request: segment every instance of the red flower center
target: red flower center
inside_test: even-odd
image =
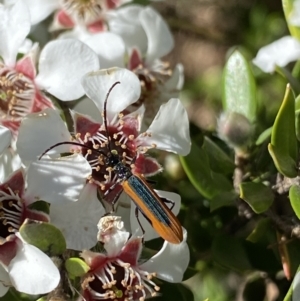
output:
[[[25,116],[32,111],[33,106],[35,97],[35,87],[31,79],[22,74],[8,68],[0,64],[0,118],[4,121],[19,121]]]

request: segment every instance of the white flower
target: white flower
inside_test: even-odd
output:
[[[170,67],[170,63],[160,59],[170,52],[174,46],[174,42],[173,37],[166,23],[163,19],[155,10],[150,7],[144,7],[136,5],[132,5],[123,7],[110,13],[109,24],[110,31],[115,33],[122,37],[126,46],[128,61],[124,64],[127,68],[135,73],[139,78],[141,82],[142,90],[141,96],[137,103],[133,104],[131,110],[135,109],[142,104],[146,107],[144,121],[146,127],[150,124],[158,110],[161,104],[166,102],[173,97],[177,97],[183,85],[184,78],[183,71],[183,66],[180,64],[176,65],[174,69]]]
[[[68,144],[64,144],[52,149],[48,153],[49,157],[45,157],[41,160],[35,161],[47,148],[61,142],[71,142],[70,134],[65,125],[56,111],[48,109],[44,113],[31,115],[24,119],[20,129],[20,133],[17,144],[18,149],[23,162],[33,162],[30,168],[35,170],[35,174],[31,179],[36,179],[33,197],[37,197],[38,190],[44,194],[44,200],[54,203],[56,198],[61,199],[59,193],[67,189],[69,201],[76,201],[79,196],[78,183],[82,184],[85,178],[87,183],[85,188],[89,195],[85,197],[86,201],[97,199],[97,190],[102,194],[114,184],[114,189],[104,198],[108,202],[112,202],[121,191],[122,187],[117,181],[119,176],[108,171],[106,166],[101,164],[98,152],[89,152],[86,148],[99,149],[99,145],[104,145],[102,151],[108,153],[106,133],[101,115],[99,113],[99,121],[97,122],[84,115],[73,113],[75,131],[74,140],[86,146],[81,148]],[[111,139],[111,145],[126,162],[126,166],[130,167],[132,159],[137,157],[131,172],[150,176],[162,170],[159,165],[153,158],[143,155],[147,150],[153,147],[185,155],[189,152],[190,148],[189,126],[187,114],[179,100],[173,99],[163,106],[150,126],[147,132],[139,134],[143,110],[128,114],[119,114],[125,111],[127,106],[138,99],[140,91],[140,85],[136,76],[131,72],[125,69],[115,68],[88,74],[83,78],[83,86],[88,96],[93,99],[100,112],[102,112],[107,92],[115,82],[120,80],[121,84],[114,87],[109,96],[107,107],[107,119],[109,135]],[[80,151],[82,155],[78,154],[89,166],[89,170],[75,165],[74,156],[57,158],[58,154],[65,152],[76,152]],[[76,224],[76,218],[72,216],[66,216],[61,220],[69,220]],[[175,196],[175,211],[179,210],[180,200]],[[99,213],[95,210],[87,215],[94,219]],[[62,169],[56,166],[56,162],[63,162]],[[49,190],[49,195],[44,192]],[[56,183],[62,183],[60,186]]]
[[[21,237],[18,231],[26,218],[44,222],[48,222],[50,218],[44,213],[28,207],[34,202],[28,198],[25,191],[25,181],[22,170],[18,170],[11,175],[5,182],[0,185],[1,219],[1,233],[0,256],[0,265],[2,268],[0,271],[0,295],[4,295],[9,286],[14,286],[18,291],[30,294],[41,294],[49,292],[57,286],[60,278],[59,271],[47,255],[35,247],[24,242]]]
[[[11,239],[11,240],[0,246],[0,297],[6,294],[10,286],[13,286],[17,291],[28,294],[35,295],[48,293],[56,288],[60,279],[60,274],[57,268],[49,257],[35,246],[28,244],[22,240],[21,236],[18,234]],[[2,259],[4,255],[5,260]]]
[[[186,111],[178,99],[171,99],[167,104],[162,105],[151,125],[145,133],[137,134],[133,137],[127,137],[125,133],[118,134],[123,136],[124,141],[130,139],[139,152],[144,152],[148,149],[155,147],[155,148],[176,153],[184,156],[188,154],[190,149],[189,123]],[[111,92],[107,104],[107,121],[110,126],[118,126],[120,113],[133,103],[137,101],[140,95],[140,84],[136,76],[131,72],[125,69],[115,68],[97,71],[88,74],[83,77],[82,84],[88,97],[94,101],[100,112],[103,110],[107,91],[111,88],[114,83],[120,82],[120,85],[115,86]],[[141,109],[129,116],[136,116],[138,122],[143,117],[143,110]],[[140,123],[137,129],[140,130]],[[126,115],[125,117],[125,125],[126,123]],[[121,136],[118,140],[122,140]]]
[[[16,60],[19,49],[23,47],[30,29],[30,18],[28,10],[23,1],[19,0],[13,5],[0,5],[0,56],[4,60],[0,62],[0,100],[0,123],[12,130],[15,136],[18,132],[18,128],[23,117],[32,112],[38,112],[48,107],[53,107],[52,103],[41,91],[45,90],[61,100],[72,100],[81,97],[84,92],[80,84],[81,77],[89,71],[95,70],[99,69],[99,61],[97,55],[87,46],[79,41],[75,40],[54,41],[47,44],[40,54],[38,67],[39,73],[36,75],[36,65],[38,49],[36,43],[32,46],[31,50],[20,59]]]
[[[132,1],[130,0],[99,0],[91,1],[69,0],[24,0],[30,9],[31,21],[32,24],[37,24],[54,12],[55,12],[54,21],[51,29],[65,29],[72,28],[76,26],[85,26],[91,32],[97,32],[106,28],[105,21],[105,16],[106,12],[115,8],[123,4]]]
[[[180,244],[176,245],[165,242],[161,250],[154,256],[143,263],[139,262],[143,245],[140,237],[134,237],[129,238],[130,234],[123,229],[119,221],[114,219],[113,222],[103,229],[100,228],[100,235],[103,239],[106,254],[87,251],[83,251],[81,255],[90,268],[82,283],[83,291],[83,300],[115,299],[119,296],[125,296],[129,299],[136,300],[145,300],[147,297],[156,296],[159,288],[152,279],[156,277],[172,283],[176,283],[182,281],[183,275],[188,265],[189,259],[189,250],[186,242],[187,234],[184,230],[184,239]]]
[[[270,73],[275,71],[276,66],[283,67],[289,63],[300,59],[300,41],[290,36],[285,36],[274,42],[268,45],[261,48],[258,52],[256,56],[253,60],[253,63],[265,72]]]

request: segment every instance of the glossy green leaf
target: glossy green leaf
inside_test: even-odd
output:
[[[289,21],[289,17],[293,9],[293,3],[297,0],[282,0],[282,4],[285,16],[288,26],[290,32],[292,36],[298,39],[300,39],[300,28],[296,26],[291,25]]]
[[[296,111],[300,111],[300,95],[298,95],[295,100],[295,109]],[[298,61],[299,62],[300,64],[300,61]]]
[[[292,185],[289,191],[289,194],[290,202],[294,211],[298,218],[299,220],[300,218],[300,186],[296,185]]]
[[[271,155],[275,165],[279,172],[288,177],[292,178],[297,176],[296,161],[297,161],[298,153],[297,140],[295,128],[295,104],[294,97],[289,84],[288,83],[286,90],[284,98],[281,106],[275,120],[272,131],[271,142],[268,147],[270,154]]]
[[[50,256],[54,256],[62,254],[66,249],[66,242],[63,235],[61,231],[51,224],[45,223],[28,222],[22,225],[19,231],[23,239],[27,242],[35,246],[44,252],[50,255]]]
[[[47,214],[49,214],[50,210],[50,208],[49,203],[48,203],[44,201],[37,201],[35,202],[29,206],[31,210],[32,209],[37,210],[37,211],[41,211]]]
[[[232,158],[231,158],[215,143],[210,139],[207,137],[205,137],[203,145],[203,147],[207,154],[209,158],[209,163],[212,169],[216,172],[218,172],[224,174],[232,174],[234,170],[235,166]]]
[[[254,77],[251,70],[250,65],[240,52],[236,49],[229,58],[223,72],[223,108],[225,112],[234,112],[242,114],[246,117],[252,122],[256,120],[257,103],[256,96],[256,89]]]
[[[212,198],[210,204],[210,208],[211,212],[222,207],[227,206],[233,206],[235,203],[236,198],[237,200],[237,196],[235,192],[231,191],[232,192],[224,192],[217,195]]]
[[[213,259],[217,262],[223,266],[236,271],[244,271],[251,270],[252,267],[248,259],[248,257],[243,245],[242,241],[238,239],[224,234],[216,237],[213,242],[212,249]]]
[[[300,140],[300,110],[296,111],[296,117],[295,115],[296,121],[295,119],[296,129],[296,136],[299,142]]]
[[[65,265],[67,271],[70,278],[71,279],[75,279],[76,277],[80,277],[86,274],[90,269],[90,268],[82,259],[78,258],[70,258],[66,260]]]
[[[266,218],[262,219],[260,219],[256,224],[255,228],[252,231],[247,238],[247,241],[249,241],[253,243],[265,244],[266,246],[277,243],[277,240],[275,230],[273,225],[270,219]]]
[[[255,144],[257,145],[261,145],[263,143],[267,140],[270,139],[272,131],[272,127],[271,127],[267,129],[261,133],[257,139]]]
[[[249,205],[253,210],[255,213],[259,214],[265,211],[270,207],[273,202],[274,198],[274,195],[270,187],[268,187],[261,183],[245,182],[247,183],[241,183],[240,186],[240,197],[249,204]]]
[[[224,175],[213,171],[211,166],[210,166],[208,154],[203,147],[199,147],[194,143],[192,143],[191,153],[187,156],[180,158],[182,165],[189,179],[196,189],[205,197],[210,200],[215,196],[222,192],[228,192],[233,189],[232,184]]]

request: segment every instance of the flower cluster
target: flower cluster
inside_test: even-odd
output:
[[[177,97],[183,84],[183,67],[179,64],[173,67],[162,58],[172,50],[174,43],[170,30],[160,15],[151,7],[132,4],[130,0],[41,0],[37,1],[13,0],[0,3],[0,182],[1,239],[0,244],[0,297],[12,287],[19,292],[33,295],[48,294],[49,299],[62,285],[69,284],[62,290],[71,292],[68,298],[82,300],[142,300],[158,294],[159,288],[156,278],[171,282],[181,282],[189,261],[189,250],[186,242],[187,234],[176,217],[180,209],[180,196],[171,192],[154,190],[146,179],[162,171],[161,164],[151,155],[159,149],[185,156],[190,152],[189,122],[186,111]],[[146,260],[140,260],[144,242],[160,236],[167,237],[160,251]],[[64,274],[69,279],[77,279],[75,286],[62,278]],[[45,18],[53,20],[50,26],[45,26]]]

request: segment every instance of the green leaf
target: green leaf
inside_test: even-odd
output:
[[[212,249],[213,259],[223,266],[236,271],[244,271],[251,270],[252,268],[242,242],[242,241],[238,239],[224,234],[225,235],[220,235],[215,238],[213,242]]]
[[[233,206],[235,203],[236,198],[237,200],[237,196],[235,192],[231,191],[232,192],[224,192],[217,195],[212,198],[210,204],[210,208],[211,212],[222,207],[227,206]]]
[[[224,174],[232,174],[234,170],[235,166],[232,158],[231,158],[215,143],[210,139],[207,137],[205,137],[203,145],[203,147],[207,154],[209,158],[209,163],[212,169],[216,172],[218,172]]]
[[[80,277],[86,274],[90,269],[90,268],[82,259],[78,258],[70,258],[66,260],[65,265],[67,271],[69,275],[70,279],[75,279],[76,277]]]
[[[270,207],[273,202],[274,198],[274,195],[270,187],[268,187],[261,183],[245,182],[247,183],[241,183],[240,186],[240,197],[245,201],[248,203],[255,213],[259,214],[265,211]]]
[[[54,256],[62,254],[66,249],[66,242],[63,235],[60,230],[51,224],[47,223],[37,223],[29,221],[29,222],[23,224],[19,230],[22,237],[25,241],[35,246],[44,252],[50,255],[50,256]]]
[[[239,113],[243,115],[248,118],[248,120],[252,122],[256,120],[257,103],[256,96],[256,90],[254,77],[252,73],[251,69],[247,61],[239,51],[235,50],[229,58],[223,72],[223,108],[225,112],[234,112]]]
[[[48,203],[44,201],[37,201],[33,203],[28,207],[31,209],[38,210],[36,211],[41,211],[47,214],[49,214],[50,210],[50,207]]]
[[[298,95],[295,100],[295,109],[296,111],[300,111],[300,95]],[[299,62],[300,64],[300,61],[298,61]]]
[[[292,36],[298,39],[300,39],[300,28],[296,26],[291,25],[289,21],[289,17],[293,9],[293,5],[296,0],[282,0],[282,4],[285,16],[288,26],[290,32]]]
[[[266,245],[266,246],[277,243],[277,239],[276,234],[274,230],[275,230],[272,223],[271,223],[270,219],[266,218],[262,219],[260,219],[256,224],[255,228],[252,231],[247,238],[247,241],[249,241],[253,243],[257,243]]]
[[[275,120],[272,131],[271,142],[268,147],[270,155],[271,155],[275,165],[279,172],[288,177],[292,178],[297,176],[296,161],[297,161],[298,153],[297,140],[295,128],[295,103],[292,91],[290,86],[288,83],[286,90],[284,98],[281,106]]]
[[[296,98],[295,103],[296,115],[296,119],[295,123],[296,127],[296,135],[299,142],[300,140],[300,96],[299,94]]]
[[[292,185],[289,191],[289,196],[292,207],[294,211],[298,218],[299,220],[300,218],[300,186],[296,185]]]
[[[210,200],[215,196],[222,192],[228,192],[233,189],[232,184],[224,175],[213,171],[210,165],[209,158],[207,153],[204,148],[200,148],[194,143],[192,143],[191,151],[189,155],[184,157],[180,157],[181,162],[184,169],[189,179],[196,189],[205,197]]]
[[[255,145],[256,143],[256,145],[260,145],[264,142],[271,137],[272,129],[272,127],[271,127],[267,129],[261,133],[256,141]]]

